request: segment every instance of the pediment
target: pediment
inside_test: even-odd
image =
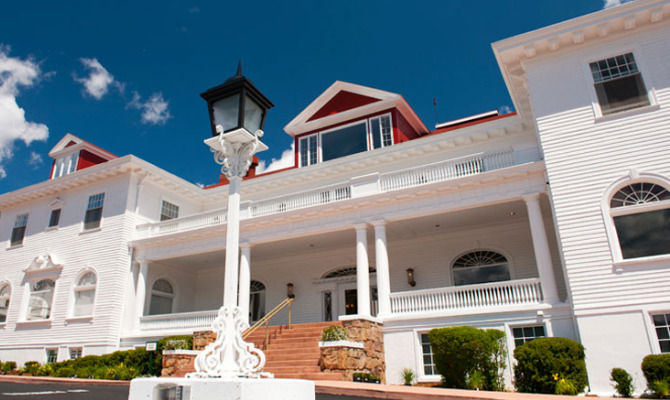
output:
[[[77,151],[84,149],[106,160],[117,158],[117,156],[74,135],[68,132],[48,153],[50,157],[55,158]]]
[[[311,121],[339,113],[345,111],[363,106],[375,102],[381,101],[381,99],[368,96],[344,90],[342,90],[334,96],[322,107],[311,116],[307,121]]]
[[[29,274],[33,274],[41,272],[53,271],[56,272],[62,270],[63,266],[54,261],[53,257],[50,254],[46,253],[45,254],[35,257],[29,266],[25,270],[24,268],[24,273]]]

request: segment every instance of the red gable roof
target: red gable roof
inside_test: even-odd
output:
[[[358,94],[343,90],[338,93],[306,121],[311,121],[352,109],[375,102],[381,101],[380,99]]]

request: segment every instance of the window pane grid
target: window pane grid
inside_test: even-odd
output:
[[[392,136],[390,116],[385,116],[381,118],[381,132],[383,141],[383,145],[384,147],[392,145]]]
[[[543,325],[536,325],[534,326],[516,327],[512,328],[512,334],[513,332],[515,346],[519,346],[540,337],[545,337],[545,331]]]
[[[61,209],[55,209],[51,211],[49,222],[49,227],[53,227],[58,225],[61,211]]]
[[[103,207],[104,199],[104,193],[98,193],[100,194],[93,195],[89,197],[88,205],[87,209],[90,210]]]
[[[653,315],[653,319],[656,330],[657,335],[659,342],[659,346],[662,353],[670,353],[670,314],[656,314],[658,315]]]
[[[178,218],[179,212],[179,206],[176,205],[166,201],[162,201],[161,212],[161,221],[166,220],[168,220]]]
[[[423,356],[423,360],[424,374],[427,375],[436,375],[437,373],[434,362],[433,354],[429,339],[428,334],[422,333],[421,336],[421,343]]]
[[[18,228],[27,226],[28,214],[23,214],[18,216],[17,217],[14,226],[14,228]]]
[[[613,57],[590,64],[593,77],[595,83],[610,81],[619,78],[635,74],[639,72],[632,53],[626,53],[628,54]]]
[[[610,203],[610,207],[614,208],[619,207],[623,207],[650,203],[659,201],[670,200],[670,192],[665,187],[649,182],[641,182],[625,186],[617,191],[613,196]]]

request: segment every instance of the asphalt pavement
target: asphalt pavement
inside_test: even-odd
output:
[[[24,383],[0,382],[0,399],[6,399],[21,400],[25,399],[38,400],[127,400],[128,396],[129,387],[125,386],[93,385],[80,384],[44,383]],[[316,400],[364,400],[364,398],[358,397],[339,396],[324,394],[316,394]]]

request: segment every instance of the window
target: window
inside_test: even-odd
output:
[[[659,346],[662,353],[670,353],[670,314],[658,314],[652,316],[657,336],[659,342]]]
[[[83,357],[82,356],[82,352],[83,354],[82,348],[78,347],[79,348],[71,348],[69,349],[70,359],[72,360]]]
[[[517,347],[523,344],[533,340],[540,337],[545,337],[545,331],[543,325],[535,325],[537,326],[514,327],[512,331],[514,339],[514,343]]]
[[[167,220],[178,218],[179,212],[179,206],[176,205],[166,201],[162,201],[161,212],[160,220],[162,221]]]
[[[590,63],[590,67],[593,78],[596,93],[601,109],[603,115],[611,114],[617,112],[639,107],[649,105],[649,100],[644,83],[636,62],[632,53],[628,53],[617,56]]]
[[[610,200],[610,210],[623,259],[668,254],[670,247],[670,193],[666,187],[650,182],[640,182],[627,185],[616,191]]]
[[[61,212],[61,209],[52,209],[50,215],[48,227],[54,227],[58,226]]]
[[[11,289],[9,284],[0,285],[0,323],[6,322],[7,318],[11,294]]]
[[[154,282],[152,288],[149,315],[167,314],[172,312],[174,296],[174,292],[172,284],[165,279],[159,279]]]
[[[370,133],[372,137],[373,148],[375,149],[392,145],[393,143],[390,115],[386,115],[378,117],[370,119]]]
[[[51,308],[54,294],[55,282],[49,279],[46,279],[30,284],[30,295],[28,307],[27,320],[42,320],[49,319],[51,315]]]
[[[436,370],[434,361],[432,348],[429,339],[428,334],[422,332],[421,336],[421,342],[423,361],[424,375],[436,375],[438,374]]]
[[[93,272],[86,272],[77,282],[74,291],[74,303],[73,316],[89,316],[93,314],[96,286],[97,281],[96,276]]]
[[[368,149],[367,132],[365,121],[357,124],[335,129],[330,131],[321,133],[322,161],[326,161],[365,151]]]
[[[85,230],[97,228],[100,226],[104,201],[104,193],[100,193],[95,195],[90,196],[89,199],[86,214],[85,213],[84,228]]]
[[[252,280],[250,283],[250,321],[256,321],[262,318],[265,314],[265,291],[266,289],[264,284],[258,281]]]
[[[52,179],[66,175],[76,171],[77,164],[78,160],[78,151],[70,154],[60,157],[56,159],[53,170]]]
[[[496,252],[485,250],[473,251],[461,256],[453,262],[453,267],[454,285],[463,285],[510,280],[510,276],[507,258]]]
[[[22,244],[25,234],[28,218],[28,214],[24,214],[17,216],[12,232],[10,242],[10,246],[14,246]]]
[[[312,165],[317,163],[318,148],[318,144],[317,142],[318,138],[318,134],[314,134],[304,137],[300,138],[299,142],[300,162],[300,166],[305,166]]]
[[[53,363],[57,362],[58,350],[56,349],[46,349],[46,362],[49,363]]]

